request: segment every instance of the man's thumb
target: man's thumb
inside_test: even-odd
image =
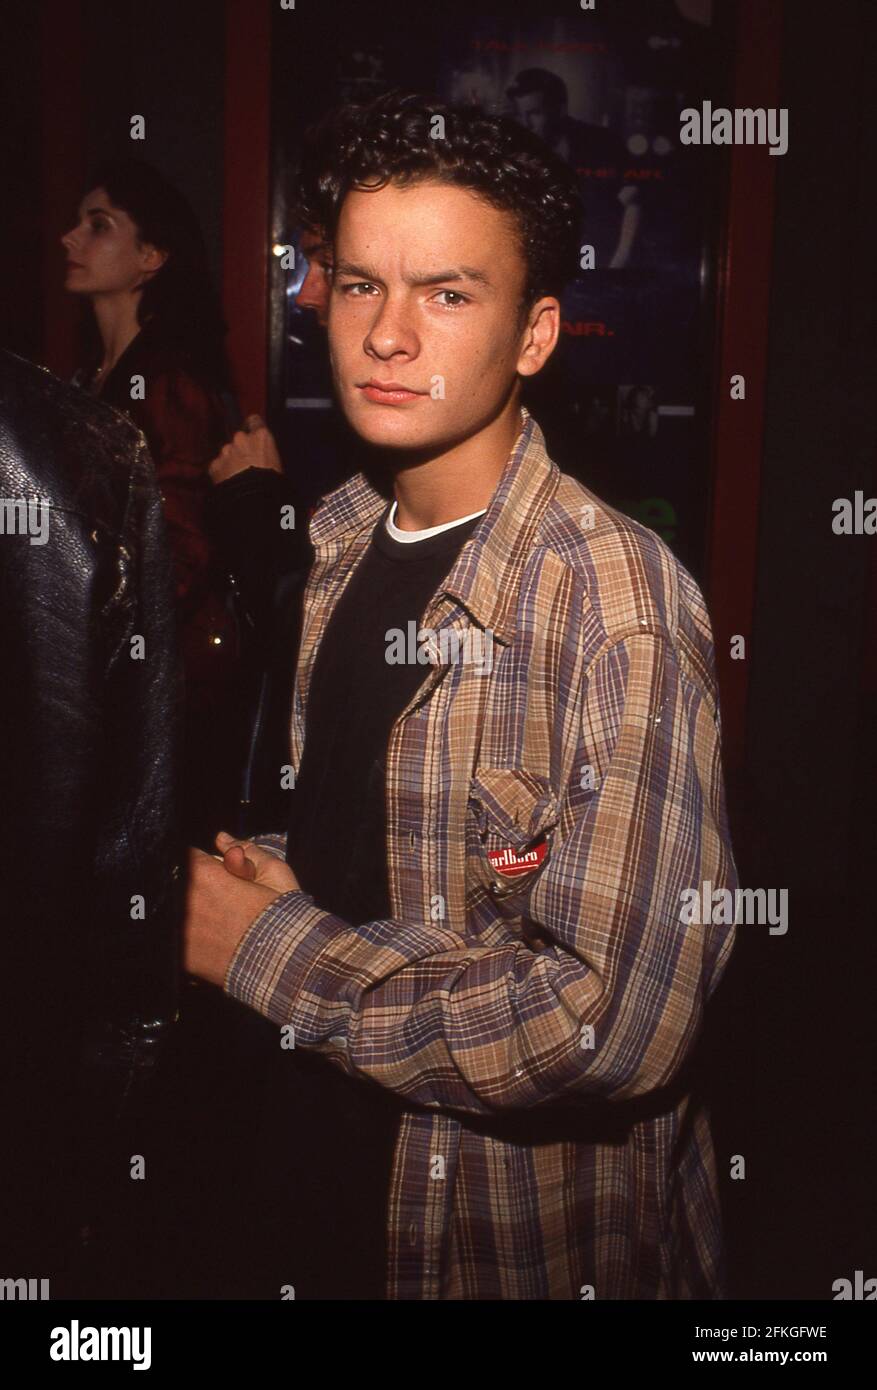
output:
[[[242,846],[235,844],[225,851],[223,862],[226,869],[235,876],[249,880],[254,880],[257,875],[256,865],[246,854]]]

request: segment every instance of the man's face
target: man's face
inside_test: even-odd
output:
[[[538,369],[551,347],[537,363],[521,350],[526,335],[519,316],[526,269],[511,215],[488,205],[471,192],[431,180],[402,188],[391,183],[379,190],[349,192],[343,204],[335,242],[335,264],[329,311],[329,347],[336,389],[347,420],[363,439],[385,448],[440,451],[476,434],[494,419],[516,387],[518,369],[527,375]],[[404,387],[406,392],[381,392],[380,384]]]
[[[318,230],[304,229],[299,240],[299,249],[308,262],[308,270],[296,299],[297,307],[313,309],[322,327],[327,326],[330,285],[331,250]]]
[[[515,117],[519,123],[543,139],[549,139],[557,114],[547,106],[544,94],[538,90],[514,97]]]

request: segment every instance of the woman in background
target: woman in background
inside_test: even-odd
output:
[[[211,284],[203,236],[188,201],[158,171],[142,161],[128,158],[105,163],[94,172],[79,207],[77,224],[61,239],[67,253],[66,289],[90,301],[84,320],[83,364],[73,381],[129,415],[144,433],[154,462],[173,554],[180,643],[186,684],[185,746],[182,828],[189,842],[212,852],[214,832],[233,823],[240,739],[237,685],[237,638],[222,576],[205,527],[204,504],[210,486],[208,466],[231,435],[235,415],[223,342],[226,325]]]
[[[224,567],[219,567],[206,502],[212,487],[208,469],[230,438],[234,427],[221,310],[210,281],[204,240],[188,201],[153,168],[133,158],[103,164],[91,175],[73,228],[61,239],[68,255],[66,288],[84,300],[84,346],[76,382],[131,417],[146,437],[154,461],[174,563],[179,635],[186,683],[184,783],[180,822],[187,841],[213,853],[215,832],[234,826],[243,738],[242,671]],[[223,1250],[214,1212],[230,1191],[237,1150],[228,1137],[226,1104],[244,1114],[248,1094],[258,1095],[250,1054],[253,1042],[224,997],[189,980],[183,985],[172,1053],[165,1062],[148,1117],[149,1147],[154,1163],[148,1198],[135,1220],[121,1223],[105,1262],[104,1283],[133,1297],[198,1297],[233,1250]],[[249,1063],[246,1075],[235,1072],[239,1055]]]

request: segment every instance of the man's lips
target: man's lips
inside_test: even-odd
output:
[[[396,382],[379,382],[372,380],[365,383],[359,384],[358,388],[371,400],[380,403],[395,403],[415,399],[428,394],[424,392],[418,391]]]

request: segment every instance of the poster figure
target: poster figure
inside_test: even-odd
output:
[[[653,439],[658,432],[658,420],[657,395],[654,387],[645,385],[634,385],[622,389],[620,395],[619,434],[645,439]]]
[[[521,70],[506,91],[512,102],[515,119],[546,141],[554,151],[572,167],[586,175],[599,171],[601,175],[584,193],[586,213],[584,240],[595,248],[595,268],[621,269],[629,262],[640,224],[642,210],[637,185],[623,182],[623,174],[628,158],[621,140],[606,128],[573,118],[568,112],[568,88],[562,78],[548,69],[534,67]]]

